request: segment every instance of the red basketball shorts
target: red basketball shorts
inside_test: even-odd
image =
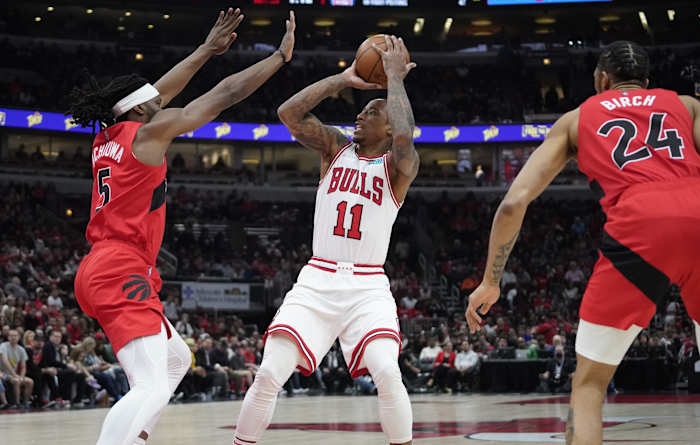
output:
[[[700,257],[700,178],[684,178],[678,180],[640,184],[631,187],[623,193],[617,203],[608,213],[599,256],[582,301],[579,317],[591,323],[625,330],[633,324],[645,328],[655,313],[657,303],[661,303],[671,284],[679,285],[686,308],[691,318],[700,322],[700,268],[696,263]]]
[[[154,265],[149,265],[136,247],[124,242],[114,241],[97,242],[81,263],[75,281],[75,293],[77,301],[84,312],[98,321],[112,344],[115,354],[130,341],[136,338],[158,334],[161,330],[161,323],[165,323],[169,339],[171,335],[163,311],[163,306],[158,296],[162,282]]]

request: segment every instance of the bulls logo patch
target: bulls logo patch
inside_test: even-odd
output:
[[[128,291],[126,297],[128,300],[132,300],[139,296],[138,302],[148,299],[151,295],[151,283],[144,275],[129,275],[130,281],[124,284],[122,288],[123,293]]]

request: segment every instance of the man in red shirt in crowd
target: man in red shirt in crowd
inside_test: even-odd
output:
[[[69,335],[69,339],[70,343],[74,345],[78,343],[82,340],[83,334],[82,330],[79,323],[79,316],[72,316],[70,324],[66,328]]]

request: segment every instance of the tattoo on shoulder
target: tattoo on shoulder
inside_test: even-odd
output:
[[[497,248],[497,250],[492,269],[492,285],[499,285],[506,264],[510,253],[517,239],[519,233],[516,233],[511,240],[502,245]]]

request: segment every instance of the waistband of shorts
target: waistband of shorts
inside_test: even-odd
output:
[[[650,191],[655,192],[668,190],[672,190],[676,191],[680,188],[691,187],[698,187],[700,190],[700,177],[681,177],[661,181],[657,181],[638,183],[631,185],[623,191],[622,195],[632,195],[641,192],[648,192]]]
[[[378,265],[356,264],[348,262],[340,262],[328,260],[316,257],[312,257],[308,262],[307,265],[330,273],[338,273],[358,275],[384,275],[384,270],[382,265]]]
[[[153,261],[144,254],[143,250],[134,244],[125,241],[113,239],[108,239],[106,240],[102,240],[97,242],[92,245],[90,252],[96,252],[102,249],[107,248],[119,248],[128,250],[132,252],[143,260],[148,265],[154,266],[156,261]]]

